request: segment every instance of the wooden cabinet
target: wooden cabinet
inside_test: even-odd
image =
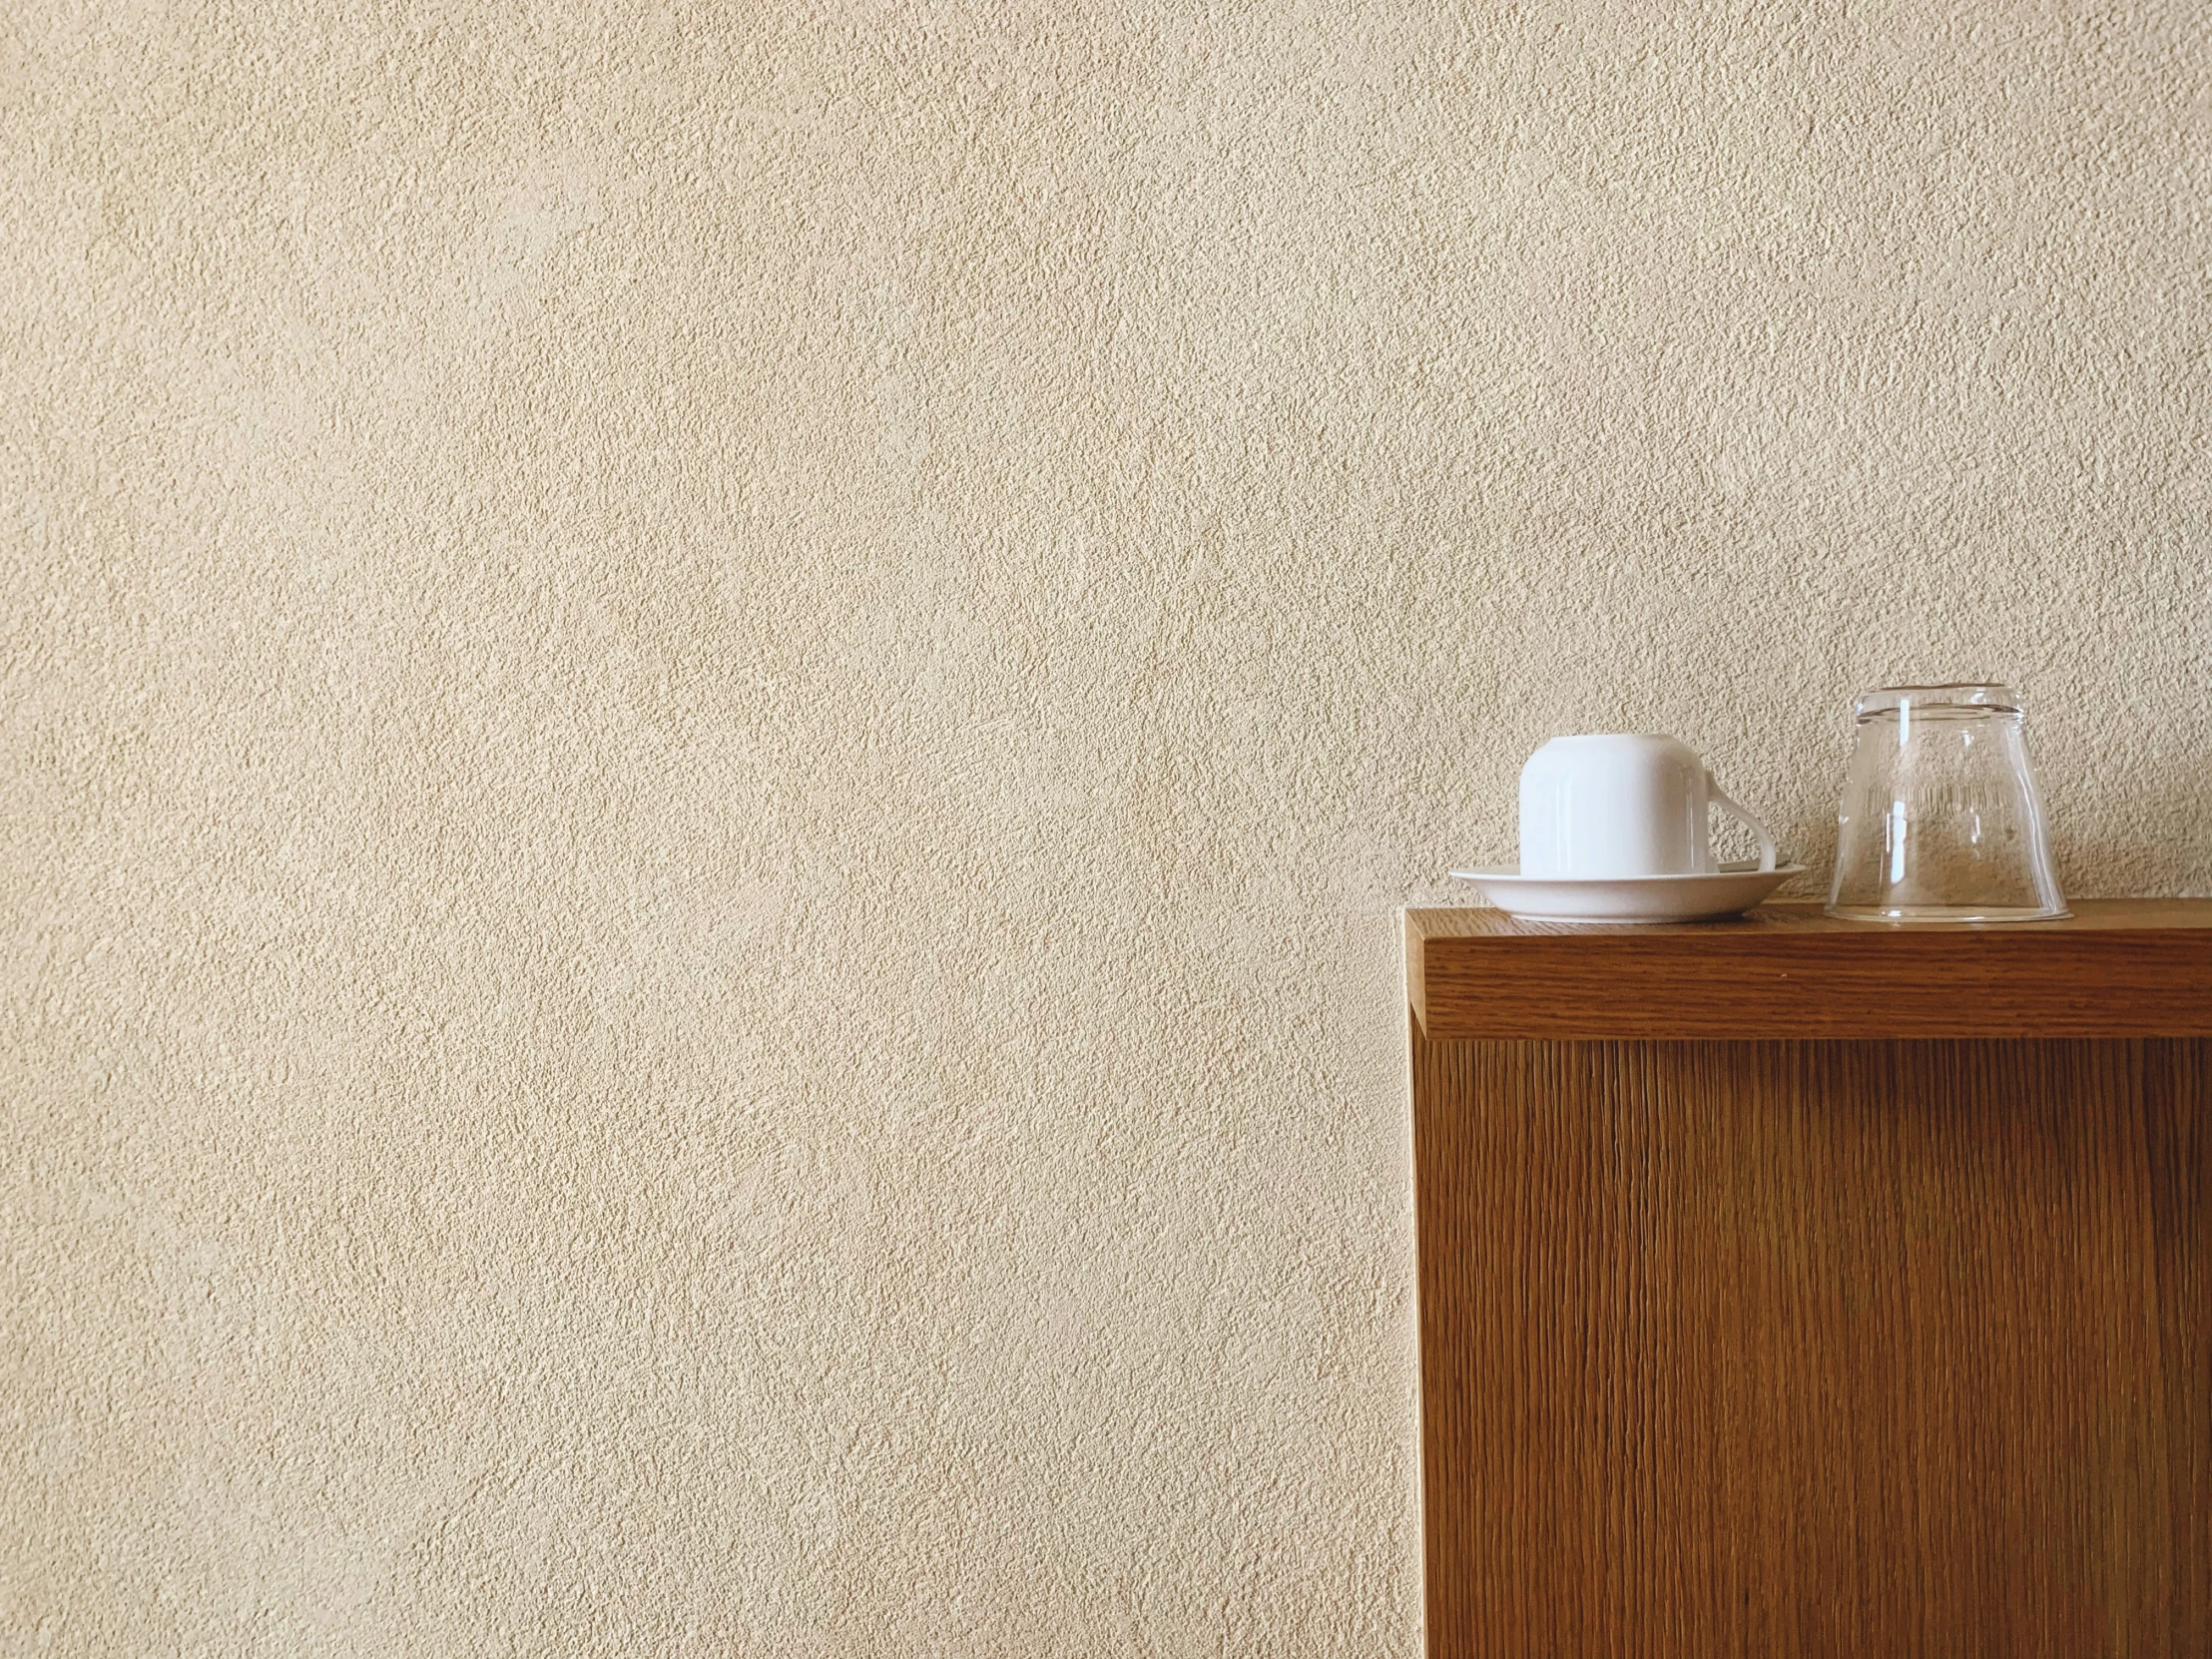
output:
[[[1811,908],[1776,906],[1742,922],[1634,929],[1529,927],[1489,910],[1409,910],[1428,1648],[1434,1656],[1967,1656],[2212,1655],[2212,901],[2084,903],[2072,921],[2000,928],[1883,929],[1828,922]]]

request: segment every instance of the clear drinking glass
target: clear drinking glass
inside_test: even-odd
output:
[[[2051,867],[2041,802],[2025,748],[2020,699],[2001,685],[1948,685],[1881,688],[1856,699],[1857,742],[1839,809],[1839,846],[1827,913],[1844,918],[1900,922],[2041,920],[2069,914]]]

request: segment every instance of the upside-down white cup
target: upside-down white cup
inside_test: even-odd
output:
[[[1723,868],[1773,870],[1777,857],[1776,838],[1760,821],[1720,790],[1698,754],[1667,736],[1608,734],[1559,737],[1540,747],[1522,768],[1519,789],[1520,875],[1572,879],[1600,879],[1713,873]],[[1761,846],[1757,864],[1718,864],[1711,848],[1709,808],[1716,805],[1751,830]]]

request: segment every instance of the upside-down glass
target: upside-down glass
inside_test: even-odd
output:
[[[2041,802],[2023,741],[2020,699],[2001,685],[1888,687],[1864,693],[1856,700],[1857,742],[1839,809],[1839,846],[1827,912],[1843,918],[1898,922],[2042,920],[2069,914],[2051,867]]]

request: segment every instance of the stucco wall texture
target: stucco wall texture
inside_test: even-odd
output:
[[[2026,688],[2065,877],[2076,894],[2212,888],[2211,36],[2199,7],[652,7],[12,2],[0,15],[0,572],[5,575],[0,1002],[0,1651],[69,1654],[1413,1655],[1420,1631],[1412,1245],[1395,904],[1444,896],[1449,864],[1512,859],[1516,768],[1545,736],[1587,728],[1672,731],[1823,865],[1857,687],[1900,678],[2002,676]]]

